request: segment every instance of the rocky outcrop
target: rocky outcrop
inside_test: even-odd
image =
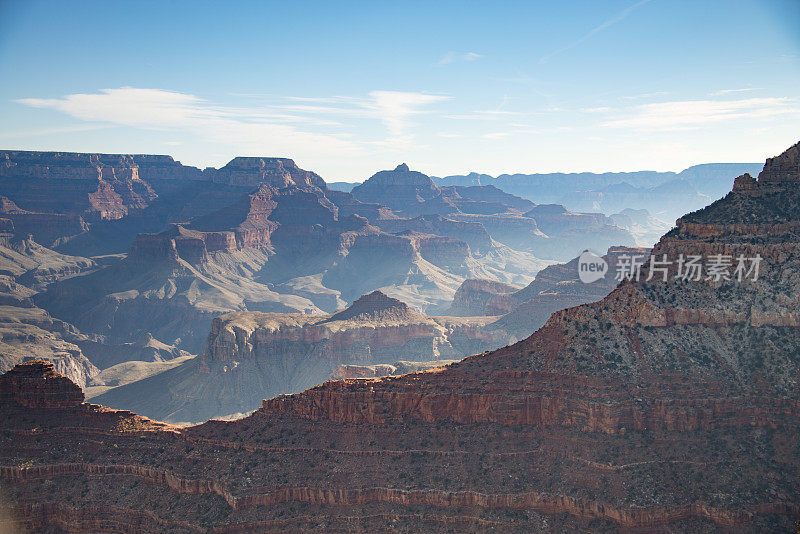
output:
[[[763,169],[759,175],[756,191],[763,194],[778,194],[796,186],[797,182],[800,177],[800,142],[790,148],[778,157],[768,159]]]
[[[81,388],[65,376],[56,372],[51,362],[37,360],[19,364],[9,371],[0,376],[0,402],[13,403],[24,408],[66,408],[80,405],[85,400]]]
[[[215,171],[209,171],[214,182],[227,185],[242,186],[256,186],[263,184],[279,188],[295,186],[300,187],[315,187],[325,190],[327,188],[323,179],[316,174],[299,168],[292,159],[284,158],[236,157],[223,167]]]
[[[467,279],[461,285],[456,292],[448,314],[459,316],[502,315],[509,312],[517,303],[514,298],[508,296],[519,291],[519,287],[494,281],[482,279]]]
[[[428,234],[422,234],[415,232],[404,232],[398,235],[408,238],[421,257],[427,261],[442,268],[457,267],[465,264],[471,257],[471,252],[467,243],[455,238]]]
[[[30,236],[39,242],[49,245],[57,244],[62,240],[85,233],[89,230],[89,226],[80,214],[39,213],[22,210],[6,197],[0,197],[0,214],[6,223],[6,233],[24,238]]]
[[[375,203],[384,205],[390,208],[393,212],[408,216],[414,216],[426,214],[434,214],[445,215],[459,211],[452,199],[442,194],[442,190],[436,185],[430,177],[418,171],[411,171],[406,164],[401,164],[391,171],[380,171],[361,184],[352,189],[351,193],[357,199],[366,203]]]
[[[378,290],[357,299],[351,306],[331,316],[326,322],[339,321],[362,321],[380,324],[398,321],[420,320],[420,315],[414,312],[403,302],[397,299],[389,297]]]
[[[387,376],[394,376],[442,367],[456,362],[459,360],[434,360],[436,361],[422,362],[400,361],[390,364],[360,365],[343,364],[339,366],[331,373],[330,378],[334,380],[360,378],[373,378]]]

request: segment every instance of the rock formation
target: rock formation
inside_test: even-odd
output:
[[[285,158],[236,157],[219,170],[211,171],[212,180],[217,183],[238,186],[257,186],[264,184],[279,188],[294,186],[299,187],[315,187],[327,190],[324,180],[315,173],[300,169],[293,160]]]
[[[521,289],[516,286],[483,279],[466,279],[455,293],[450,309],[448,313],[457,316],[503,315],[509,312],[517,303],[514,298],[508,297]]]
[[[0,403],[12,403],[24,408],[68,408],[80,405],[84,399],[82,389],[64,375],[56,372],[52,363],[39,360],[35,360],[19,364],[0,377]]]
[[[93,400],[112,407],[124,407],[155,418],[171,421],[201,421],[209,418],[249,412],[257,408],[263,397],[299,391],[323,382],[340,366],[366,366],[395,363],[400,360],[413,361],[451,360],[505,344],[507,340],[502,332],[487,332],[482,327],[492,319],[486,318],[429,317],[413,311],[403,302],[376,291],[356,300],[350,307],[331,315],[284,314],[252,312],[235,312],[214,319],[205,352],[199,357],[159,375],[116,389]]]
[[[41,152],[7,151],[0,153],[0,183],[3,193],[23,209],[36,212],[51,213],[84,213],[89,220],[106,220],[123,218],[131,210],[140,210],[158,196],[148,184],[138,177],[138,167],[131,156]]]
[[[442,194],[442,190],[436,185],[430,177],[418,171],[411,171],[407,164],[401,164],[391,171],[380,171],[351,191],[354,197],[363,202],[382,204],[388,207],[396,213],[413,216],[424,214],[435,214],[444,215],[459,211],[450,198]]]

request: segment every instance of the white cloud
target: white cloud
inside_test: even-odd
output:
[[[302,131],[288,123],[301,122],[303,118],[267,113],[259,109],[230,108],[212,105],[204,100],[193,95],[167,90],[125,87],[114,89],[105,89],[93,94],[74,94],[54,99],[25,98],[16,101],[32,107],[54,109],[84,121],[100,122],[153,130],[178,130],[198,135],[211,141],[236,144],[242,151],[269,154],[294,154],[304,147],[313,146],[316,151],[323,153],[349,152],[356,153],[360,149],[351,142],[333,135],[313,133]]]
[[[482,135],[483,138],[488,139],[493,139],[491,140],[499,139],[507,137],[512,134],[508,132],[493,132],[491,133],[487,133]]]
[[[606,113],[612,111],[612,108],[607,106],[599,106],[601,107],[586,108],[582,108],[580,111],[584,113]]]
[[[711,93],[710,96],[721,96],[729,94],[744,93],[759,90],[759,88],[741,88],[737,89],[725,89],[717,91]]]
[[[753,119],[777,117],[800,113],[800,108],[792,99],[782,97],[755,98],[736,100],[706,100],[678,101],[638,105],[630,116],[606,122],[603,126],[651,130],[663,130],[695,128],[712,123],[737,119]]]
[[[69,133],[76,133],[92,131],[104,129],[111,127],[108,125],[98,125],[79,124],[70,126],[47,128],[23,130],[0,132],[0,139],[12,138],[45,136]]]
[[[304,154],[337,155],[362,153],[365,147],[377,144],[409,148],[413,140],[411,129],[413,116],[426,112],[425,107],[446,100],[450,97],[423,93],[388,91],[373,91],[366,97],[287,97],[280,103],[253,105],[242,107],[219,106],[191,94],[159,89],[124,87],[113,89],[104,89],[97,93],[67,95],[61,98],[22,98],[16,102],[35,108],[53,109],[86,122],[125,126],[149,130],[180,131],[217,143],[232,145],[240,152],[276,155]],[[331,116],[343,119],[369,119],[382,121],[388,132],[388,139],[379,143],[371,142],[356,143],[349,132],[324,133],[305,131],[309,126],[343,129],[348,125],[339,120],[331,120]]]
[[[457,120],[505,120],[514,117],[518,117],[523,115],[523,113],[496,109],[497,110],[475,110],[465,114],[446,115],[445,118]]]
[[[411,123],[411,117],[425,112],[422,108],[432,104],[448,100],[447,96],[430,94],[392,91],[373,91],[369,93],[372,101],[366,105],[385,125],[389,134],[388,144],[395,144],[399,148],[406,147],[412,139],[409,130]]]
[[[644,93],[641,94],[624,96],[620,97],[624,100],[642,100],[651,99],[656,97],[665,96],[669,94],[667,91],[658,91],[654,92]]]

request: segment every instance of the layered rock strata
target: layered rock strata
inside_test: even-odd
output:
[[[413,311],[404,303],[377,291],[357,299],[350,307],[331,315],[284,314],[252,312],[238,312],[224,315],[213,320],[205,352],[201,356],[159,376],[118,388],[93,400],[114,407],[125,407],[153,417],[173,421],[199,421],[215,416],[249,412],[259,407],[262,397],[302,390],[325,381],[339,366],[365,366],[395,363],[399,360],[416,361],[452,360],[504,344],[506,340],[502,332],[488,332],[483,328],[490,318],[429,317]]]

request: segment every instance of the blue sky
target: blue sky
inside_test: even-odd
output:
[[[0,148],[170,154],[187,164],[220,166],[236,155],[286,156],[330,180],[361,181],[376,171],[402,162],[430,174],[574,171],[675,170],[700,162],[761,161],[800,140],[800,2],[794,0],[716,2],[679,0],[524,2],[380,2],[24,1],[0,0]]]

